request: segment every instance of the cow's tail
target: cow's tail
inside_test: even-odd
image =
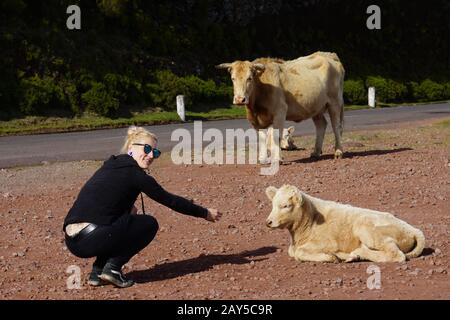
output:
[[[414,248],[409,252],[405,254],[407,259],[409,259],[417,257],[421,254],[425,247],[425,237],[421,230],[414,228],[414,235],[415,241],[416,243]]]

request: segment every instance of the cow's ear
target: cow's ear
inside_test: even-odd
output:
[[[291,198],[294,205],[295,207],[298,204],[300,207],[303,203],[303,197],[301,192],[296,192]]]
[[[290,126],[287,130],[290,135],[295,131],[295,127],[294,126]]]
[[[270,200],[272,201],[277,191],[277,188],[273,187],[274,186],[270,186],[266,188],[266,194],[269,199]]]
[[[253,73],[258,75],[262,74],[265,70],[265,65],[260,63],[255,63],[253,64],[252,65],[252,69]]]
[[[230,73],[232,64],[230,63],[224,63],[214,66],[218,69],[227,69]]]

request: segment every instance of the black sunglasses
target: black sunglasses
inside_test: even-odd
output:
[[[162,152],[158,149],[152,147],[151,145],[147,144],[134,143],[131,145],[135,145],[144,146],[144,153],[147,154],[151,153],[153,150],[153,156],[155,159],[160,157],[161,153]]]

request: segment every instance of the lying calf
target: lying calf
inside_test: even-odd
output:
[[[347,262],[362,260],[368,260],[376,262],[402,262],[407,259],[419,256],[425,247],[425,238],[422,232],[389,213],[360,208],[315,198],[300,191],[294,186],[285,185],[278,189],[271,186],[266,189],[266,194],[272,202],[272,210],[266,222],[267,226],[271,228],[285,228],[289,230],[291,237],[291,243],[288,251],[289,255],[299,261],[336,262],[343,260]]]

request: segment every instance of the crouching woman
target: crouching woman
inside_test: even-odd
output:
[[[206,219],[213,222],[221,218],[221,213],[214,209],[207,209],[181,197],[168,192],[159,185],[154,178],[147,174],[144,170],[148,168],[154,160],[160,156],[160,152],[157,148],[157,137],[153,134],[141,127],[130,127],[122,150],[123,154],[111,156],[91,178],[84,185],[64,221],[65,242],[71,253],[80,258],[87,258],[96,257],[88,281],[90,285],[97,286],[107,283],[123,288],[135,284],[132,280],[125,278],[121,270],[123,266],[135,255],[147,246],[154,238],[158,229],[158,222],[152,215],[138,215],[134,204],[141,191],[154,200],[180,213]]]

